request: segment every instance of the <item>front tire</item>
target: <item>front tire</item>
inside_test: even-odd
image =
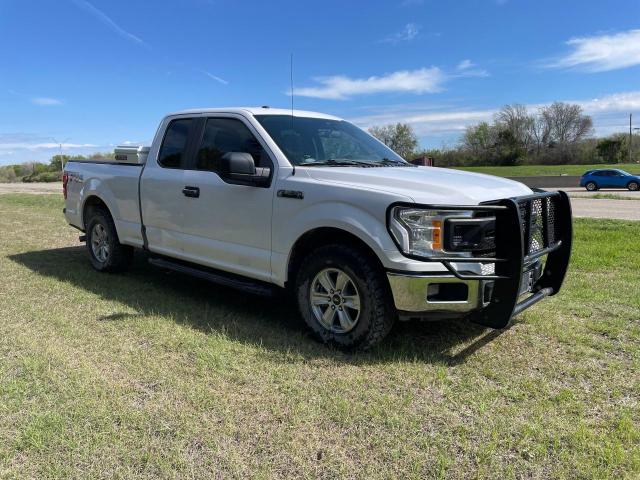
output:
[[[640,184],[634,180],[627,185],[628,190],[633,191],[638,191],[640,188]]]
[[[317,249],[309,254],[302,264],[296,278],[295,286],[297,299],[300,312],[307,325],[319,340],[344,350],[364,350],[378,343],[389,333],[397,315],[384,273],[370,258],[354,247],[341,245],[330,245]]]
[[[596,183],[594,182],[587,182],[585,186],[586,190],[589,191],[596,191],[598,188]]]
[[[87,234],[86,245],[90,260],[94,269],[103,272],[121,272],[127,270],[132,261],[133,253],[133,247],[120,244],[114,222],[109,212],[102,208],[94,208],[91,212],[87,224],[86,232]]]

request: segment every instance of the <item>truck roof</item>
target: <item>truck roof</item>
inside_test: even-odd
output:
[[[292,109],[285,109],[266,107],[228,107],[226,108],[201,108],[184,110],[172,113],[167,116],[187,114],[218,113],[233,113],[244,114],[248,113],[252,115],[292,115]],[[336,120],[342,120],[341,118],[334,116],[318,112],[299,110],[293,110],[293,115],[296,117],[318,118]]]

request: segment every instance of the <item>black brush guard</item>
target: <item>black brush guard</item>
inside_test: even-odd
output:
[[[451,273],[463,280],[493,281],[494,285],[489,301],[481,308],[471,313],[469,318],[475,323],[494,328],[504,328],[508,326],[512,318],[544,298],[555,294],[560,290],[569,265],[572,243],[572,217],[569,197],[564,191],[552,192],[538,192],[531,195],[484,203],[477,206],[463,206],[429,205],[428,209],[472,211],[476,214],[495,216],[495,256],[488,257],[476,256],[470,258],[460,257],[434,257],[428,260],[442,262]],[[523,275],[535,262],[546,255],[543,272],[536,281],[527,297],[520,295]],[[494,274],[481,275],[460,271],[452,265],[457,262],[464,263],[495,264]]]

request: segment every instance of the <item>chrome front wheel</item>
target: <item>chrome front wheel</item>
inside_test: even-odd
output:
[[[339,268],[326,268],[318,273],[311,282],[309,299],[311,303],[311,309],[317,322],[329,331],[336,333],[347,333],[354,329],[360,317],[361,303],[361,297],[354,281],[349,275]]]

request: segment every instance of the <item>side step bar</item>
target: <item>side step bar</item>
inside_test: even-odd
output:
[[[276,287],[263,282],[246,279],[242,277],[228,273],[215,270],[204,267],[201,268],[161,258],[153,257],[147,261],[152,265],[199,278],[221,285],[233,288],[257,295],[269,297],[274,296],[276,292]]]

